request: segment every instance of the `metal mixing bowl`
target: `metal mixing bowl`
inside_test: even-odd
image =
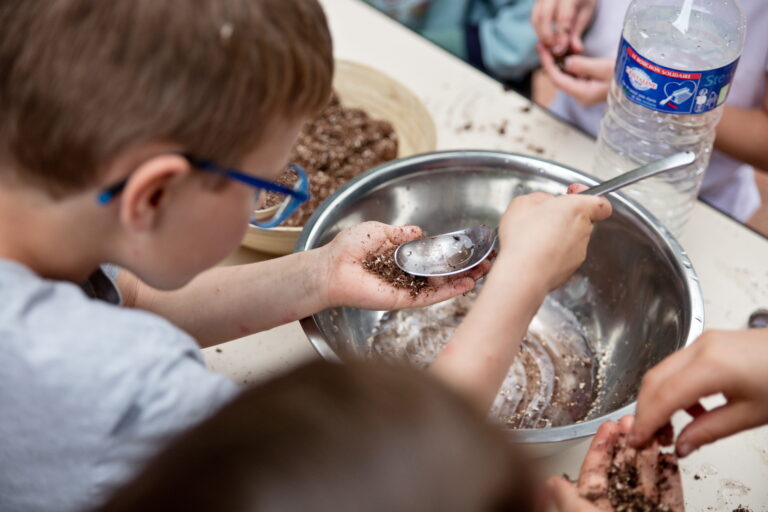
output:
[[[565,448],[565,442],[593,435],[601,423],[631,413],[643,374],[663,358],[693,341],[703,330],[703,302],[698,280],[687,256],[673,236],[647,211],[622,195],[613,195],[614,216],[596,226],[585,263],[568,283],[553,293],[553,297],[574,314],[598,351],[604,353],[603,394],[588,420],[571,425],[544,429],[516,430],[517,441]],[[481,151],[459,151],[427,154],[403,159],[380,166],[355,179],[326,201],[308,222],[296,246],[297,251],[321,246],[331,240],[340,230],[370,219],[396,225],[413,224],[421,226],[428,235],[447,232],[479,224],[495,226],[512,197],[535,191],[563,194],[568,183],[596,184],[596,180],[580,172],[549,161],[521,155]],[[323,311],[302,324],[314,347],[324,358],[335,360],[340,353],[364,354],[366,341],[383,312],[341,308]],[[534,267],[520,272],[536,272]]]

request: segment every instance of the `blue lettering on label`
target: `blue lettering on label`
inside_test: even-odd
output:
[[[616,80],[630,101],[656,111],[674,114],[701,114],[717,108],[725,101],[738,64],[738,59],[727,66],[707,71],[682,71],[663,67],[643,57],[624,39],[622,39],[616,69]]]

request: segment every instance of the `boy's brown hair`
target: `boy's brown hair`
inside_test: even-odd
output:
[[[2,0],[0,10],[0,165],[18,170],[16,178],[59,196],[93,185],[112,158],[132,145],[158,140],[181,144],[185,150],[232,166],[256,146],[275,119],[305,116],[323,107],[330,95],[333,66],[331,41],[323,11],[316,0],[189,0],[181,1],[135,0]]]
[[[524,464],[505,433],[486,422],[484,415],[432,376],[418,370],[365,362],[342,365],[316,361],[258,387],[246,390],[212,417],[172,442],[136,479],[117,492],[98,512],[126,512],[152,510],[183,510],[187,512],[305,512],[427,512],[531,512],[534,508],[530,461]]]

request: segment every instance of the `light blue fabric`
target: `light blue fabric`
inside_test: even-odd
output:
[[[520,0],[512,2],[501,0],[489,0],[485,2],[477,2],[470,22],[479,26],[480,41],[484,66],[498,77],[509,79],[517,79],[538,67],[539,61],[535,48],[538,39],[530,21],[531,13],[535,0]]]
[[[370,4],[403,22],[426,37],[462,59],[468,59],[467,27],[478,27],[483,66],[491,73],[500,79],[511,80],[518,79],[538,66],[538,58],[535,51],[537,38],[530,22],[530,16],[535,0],[364,0]]]
[[[3,512],[82,511],[99,504],[115,486],[127,480],[168,437],[202,420],[235,395],[238,388],[231,380],[206,370],[200,351],[192,338],[161,318],[145,312],[133,310],[88,297],[80,287],[69,283],[44,280],[17,263],[0,259],[0,385],[0,508]],[[88,289],[104,290],[103,283]]]

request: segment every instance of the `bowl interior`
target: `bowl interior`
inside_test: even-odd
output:
[[[613,196],[614,215],[597,226],[589,247],[587,260],[568,283],[552,293],[552,297],[573,313],[599,353],[604,354],[602,394],[588,420],[572,426],[523,431],[523,441],[554,441],[592,434],[603,420],[625,414],[634,402],[643,373],[668,355],[687,344],[701,332],[703,317],[702,299],[695,275],[685,254],[674,239],[645,210],[621,196]],[[417,224],[430,234],[452,231],[477,224],[495,226],[512,197],[535,191],[563,194],[569,182],[594,184],[594,180],[576,171],[532,157],[491,152],[453,152],[428,155],[386,164],[358,178],[328,200],[309,221],[296,249],[307,249],[325,244],[344,228],[370,219],[397,225]],[[308,333],[317,350],[327,358],[350,354],[360,356],[367,352],[367,341],[375,325],[384,313],[350,308],[323,311],[313,317],[318,332]],[[537,272],[533,267],[519,272]]]

